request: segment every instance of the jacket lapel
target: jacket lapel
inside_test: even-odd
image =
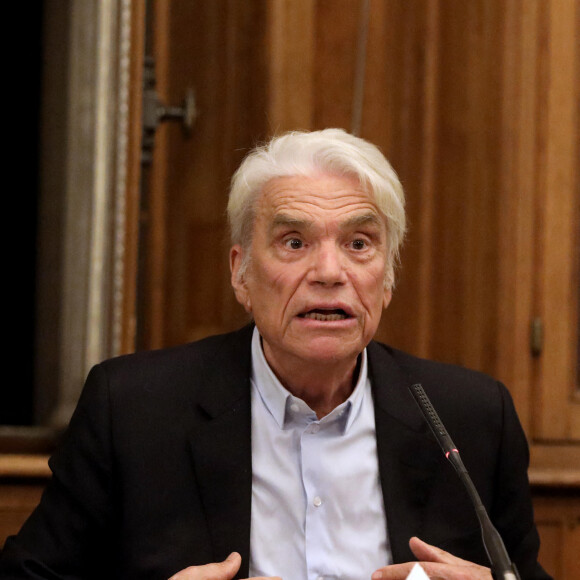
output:
[[[233,340],[224,341],[213,355],[204,361],[202,381],[203,388],[194,404],[194,411],[198,416],[195,421],[196,427],[191,438],[191,446],[196,477],[206,516],[214,553],[215,561],[220,561],[233,551],[238,551],[242,557],[242,564],[237,576],[243,578],[248,577],[252,486],[251,451],[251,411],[250,388],[252,327],[247,327],[234,335]]]
[[[435,476],[441,464],[439,460],[440,453],[408,388],[412,383],[411,378],[396,362],[388,348],[373,342],[368,346],[369,366],[375,404],[375,416],[379,469],[386,513],[387,527],[394,563],[415,559],[407,544],[411,536],[421,534],[425,508]]]

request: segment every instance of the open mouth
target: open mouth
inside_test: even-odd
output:
[[[352,317],[341,309],[313,309],[313,310],[300,314],[299,317],[302,318],[311,319],[319,321],[335,321],[344,320]]]

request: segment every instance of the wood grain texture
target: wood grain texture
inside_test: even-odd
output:
[[[409,229],[392,303],[383,318],[376,338],[418,355],[475,368],[500,378],[509,388],[532,446],[545,446],[566,464],[565,446],[577,440],[580,426],[578,387],[578,167],[578,7],[572,0],[490,2],[486,0],[464,2],[371,0],[370,4],[361,135],[379,145],[398,173],[406,190]],[[230,290],[227,254],[228,241],[224,215],[229,178],[247,149],[265,136],[287,129],[350,127],[357,60],[360,2],[323,0],[192,3],[168,0],[166,17],[160,20],[163,96],[170,102],[178,102],[189,85],[195,86],[200,113],[193,135],[187,139],[175,124],[160,129],[154,190],[157,239],[152,236],[151,253],[159,258],[150,273],[151,347],[173,344],[233,328],[247,321]],[[545,323],[543,354],[534,357],[530,348],[530,325],[537,316]]]
[[[549,574],[559,580],[577,580],[580,569],[580,498],[567,496],[549,497],[538,495],[534,500],[535,518],[541,538],[539,560]]]

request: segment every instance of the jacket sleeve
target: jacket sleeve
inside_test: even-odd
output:
[[[33,578],[40,579],[110,577],[111,565],[111,535],[115,528],[113,524],[115,499],[112,487],[112,461],[109,407],[109,389],[105,373],[99,364],[90,372],[76,409],[56,452],[49,461],[52,476],[44,492],[39,505],[27,520],[18,534],[7,539],[0,560],[0,577],[7,579]],[[104,570],[108,570],[108,574],[101,575]]]
[[[527,472],[529,464],[529,450],[527,441],[514,407],[512,399],[507,389],[499,382],[502,399],[502,431],[494,485],[496,490],[490,516],[503,539],[509,554],[517,568],[522,580],[549,580],[550,576],[546,573],[537,561],[540,542],[534,519],[531,495]]]

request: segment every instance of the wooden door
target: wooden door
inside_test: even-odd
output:
[[[188,89],[194,92],[197,112],[192,130],[186,133],[179,122],[163,123],[157,130],[151,166],[146,168],[142,222],[146,235],[142,253],[146,258],[139,295],[141,319],[138,340],[138,348],[153,348],[181,343],[238,327],[245,322],[245,314],[237,305],[230,287],[228,257],[229,242],[225,218],[229,179],[247,150],[267,134],[267,123],[265,101],[265,17],[261,2],[160,0],[148,4],[149,35],[147,49],[155,62],[156,86],[160,101],[168,105],[180,105]]]

